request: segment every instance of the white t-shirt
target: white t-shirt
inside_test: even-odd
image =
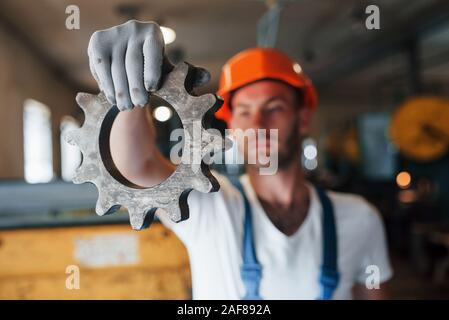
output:
[[[188,199],[190,210],[189,220],[174,224],[164,214],[158,215],[162,222],[176,233],[184,244],[189,254],[192,278],[193,299],[240,299],[244,296],[245,288],[241,279],[240,268],[242,261],[242,247],[244,216],[244,202],[239,192],[226,177],[214,173],[221,186],[219,192],[206,194],[195,191],[191,192]],[[321,205],[315,188],[307,182],[311,196],[308,214],[297,232],[291,236],[285,235],[274,226],[266,215],[249,181],[248,176],[244,175],[240,179],[252,208],[253,222],[253,234],[257,258],[262,267],[262,276],[259,293],[263,299],[315,299],[319,296],[320,288],[318,279],[322,258],[322,240]],[[329,191],[327,193],[333,204],[335,213],[338,242],[338,263],[340,274],[340,282],[334,294],[333,299],[352,299],[351,289],[356,282],[364,284],[368,276],[373,275],[372,270],[367,274],[367,266],[374,265],[379,268],[379,283],[384,282],[392,276],[382,221],[376,209],[360,196]]]

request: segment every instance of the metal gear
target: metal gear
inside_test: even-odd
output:
[[[172,221],[177,222],[187,219],[189,215],[187,197],[190,191],[194,189],[204,193],[217,191],[219,187],[218,182],[210,172],[208,167],[203,161],[204,156],[224,148],[224,142],[221,136],[205,130],[207,117],[221,106],[222,99],[213,94],[208,94],[196,96],[190,94],[193,86],[193,77],[194,67],[185,62],[179,64],[166,76],[160,89],[152,94],[169,103],[175,109],[181,120],[184,132],[184,146],[180,163],[170,177],[161,183],[152,187],[144,188],[132,184],[121,175],[113,163],[109,147],[110,128],[119,110],[108,102],[103,93],[96,95],[84,93],[78,93],[76,100],[85,114],[85,120],[81,128],[68,132],[65,138],[67,142],[80,148],[83,156],[82,163],[74,175],[73,182],[77,184],[88,182],[93,183],[98,189],[98,199],[96,205],[96,212],[99,216],[115,212],[122,206],[128,209],[132,229],[140,230],[149,226],[153,220],[156,209],[162,209],[168,213]],[[201,131],[201,140],[194,136],[194,130],[198,130],[198,124]],[[200,155],[200,161],[191,161],[196,156]]]

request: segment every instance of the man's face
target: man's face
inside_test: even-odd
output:
[[[261,152],[271,157],[270,150],[270,144],[272,150],[276,150],[275,143],[277,147],[279,168],[287,166],[299,156],[299,152],[301,137],[307,131],[311,118],[311,114],[308,108],[302,108],[301,104],[293,88],[281,82],[270,80],[263,80],[251,84],[239,89],[234,93],[232,101],[232,118],[230,124],[230,128],[244,130],[251,129],[255,130],[260,129],[266,129],[267,135],[267,139],[258,139],[253,143],[246,141],[240,137],[236,136],[240,150],[245,156],[247,160],[250,153]],[[270,129],[277,129],[278,135],[276,142],[270,134]],[[261,165],[256,163],[256,167]]]

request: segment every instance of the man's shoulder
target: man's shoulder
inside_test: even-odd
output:
[[[380,214],[376,207],[361,196],[356,194],[332,191],[328,191],[327,193],[333,204],[336,217],[338,224],[357,226],[357,229],[361,231],[367,231],[373,227],[377,227],[382,224]]]
[[[339,207],[350,208],[354,208],[355,210],[368,211],[374,207],[362,196],[357,194],[328,190],[327,189],[327,193],[333,204]]]
[[[204,193],[194,190],[193,190],[189,196],[189,204],[200,203],[209,206],[213,205],[218,206],[231,203],[238,202],[240,197],[239,192],[234,186],[228,177],[221,174],[216,171],[211,171],[211,173],[216,180],[219,184],[219,190],[215,192],[208,193]]]

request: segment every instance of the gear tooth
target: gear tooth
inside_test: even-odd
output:
[[[194,102],[200,107],[201,111],[203,114],[210,110],[216,104],[218,99],[217,99],[216,95],[215,95],[211,93],[207,93],[209,94],[204,94],[200,96],[193,98],[197,101]]]
[[[202,157],[206,154],[212,152],[210,151],[218,152],[224,149],[225,149],[225,142],[221,136],[220,135],[203,130],[202,137],[202,146],[203,144]]]
[[[88,111],[88,106],[91,102],[92,100],[97,98],[97,96],[92,94],[80,92],[76,96],[76,100],[81,109],[86,113],[87,109]]]
[[[86,173],[82,167],[81,169],[82,164],[76,171],[72,179],[73,183],[77,184],[88,183],[90,182],[91,183],[95,184],[98,190],[100,190],[100,189],[96,180],[96,179],[86,175]]]
[[[213,185],[208,178],[202,172],[198,172],[194,178],[192,179],[191,184],[192,189],[194,189],[201,192],[206,193],[210,192],[213,188]]]
[[[183,215],[180,208],[179,204],[176,202],[172,202],[171,204],[163,208],[166,212],[171,220],[176,223],[186,219],[183,219]]]
[[[153,209],[148,210],[147,212],[143,212],[139,209],[135,208],[129,208],[128,210],[130,219],[130,223],[133,229],[136,230],[141,230],[149,227],[153,221],[155,210]]]
[[[224,140],[224,149],[225,151],[229,150],[233,147],[234,143],[231,138],[225,137]]]
[[[223,99],[214,94],[210,93],[208,94],[204,94],[200,96],[194,97],[196,96],[190,96],[195,102],[195,108],[200,110],[197,112],[202,115],[202,121],[205,127],[209,128],[214,118],[214,113],[220,108],[223,103]]]
[[[83,155],[83,160],[80,166],[76,170],[73,178],[73,182],[77,184],[88,182],[92,182],[96,185],[98,190],[102,189],[101,188],[101,184],[97,181],[99,178],[99,170],[96,164],[91,161]]]
[[[180,86],[178,87],[183,88],[185,88],[184,83],[186,78],[189,71],[190,66],[188,63],[184,62],[181,63],[179,63],[175,68],[177,73],[173,73],[174,78],[176,75],[176,79],[175,81],[177,85],[179,84]]]
[[[143,216],[137,213],[130,209],[128,209],[129,216],[131,225],[134,230],[141,230],[143,226],[144,221]]]
[[[79,174],[77,173],[75,173],[72,179],[73,183],[76,184],[82,184],[88,182],[85,179],[81,178]]]
[[[111,211],[116,211],[112,209],[114,206],[109,205],[107,201],[107,197],[99,190],[99,195],[96,203],[96,207],[95,210],[98,215],[101,216],[111,213]]]
[[[76,170],[72,179],[73,183],[78,184],[86,183],[87,181],[84,176],[82,167],[82,163]]]
[[[174,222],[179,222],[185,220],[189,217],[189,207],[187,204],[187,198],[190,192],[191,191],[184,191],[177,199],[173,201],[168,205],[163,208],[162,208],[167,214],[170,219]]]
[[[183,62],[176,65],[173,71],[168,74],[168,81],[174,89],[175,88],[182,91],[178,92],[179,96],[183,94],[188,95],[185,85],[185,83],[190,66],[187,62]]]
[[[78,128],[79,129],[74,129],[64,133],[63,137],[64,141],[65,141],[71,145],[75,146],[78,145],[80,129]]]

